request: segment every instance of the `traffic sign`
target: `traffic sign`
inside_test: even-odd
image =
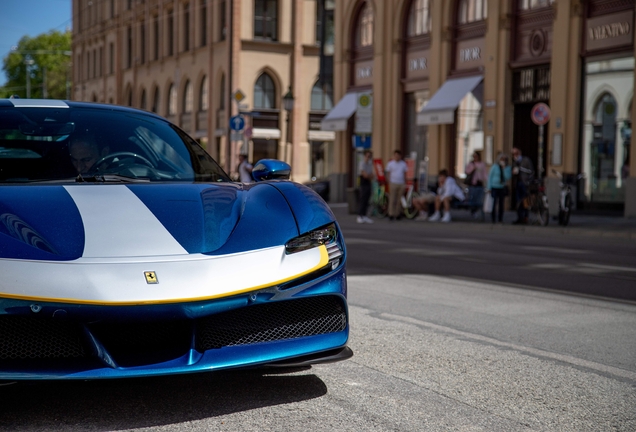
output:
[[[240,115],[237,115],[230,118],[230,128],[234,131],[241,131],[243,130],[245,126],[245,122],[244,117]]]
[[[249,127],[245,129],[244,134],[247,139],[250,139],[252,137],[253,133],[253,128],[251,127]]]
[[[239,88],[238,90],[234,92],[232,96],[234,100],[238,103],[239,103],[245,99],[246,97],[246,96]]]
[[[533,106],[531,113],[531,118],[534,123],[539,126],[545,125],[549,121],[550,117],[550,109],[547,104],[543,103],[538,103]]]

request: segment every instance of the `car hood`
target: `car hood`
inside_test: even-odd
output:
[[[101,184],[0,186],[0,258],[39,260],[74,260],[80,258],[97,258],[166,257],[193,254],[217,254],[234,253],[280,245],[298,234],[297,224],[287,201],[278,189],[266,183],[245,187],[239,184],[226,183],[204,184]]]

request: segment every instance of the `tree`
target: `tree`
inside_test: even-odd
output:
[[[31,98],[46,98],[67,99],[67,84],[71,76],[71,35],[70,31],[62,32],[55,30],[35,37],[23,36],[15,49],[3,59],[3,68],[7,81],[4,86],[0,88],[0,97],[9,97],[14,94],[23,98],[27,98],[27,69],[29,76]]]

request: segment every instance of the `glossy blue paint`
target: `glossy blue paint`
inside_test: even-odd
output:
[[[72,260],[79,258],[82,254],[84,246],[84,230],[80,214],[71,197],[62,186],[13,186],[5,185],[0,188],[0,258],[51,260],[59,261]]]
[[[287,180],[290,178],[291,168],[288,164],[279,160],[271,159],[261,159],[253,167],[252,176],[257,182],[261,181],[278,179],[279,180]]]
[[[302,234],[321,227],[336,220],[331,210],[325,201],[315,192],[306,186],[291,182],[272,182],[271,184],[283,193],[287,200],[295,216],[299,231]]]
[[[159,363],[133,367],[118,367],[108,360],[110,356],[102,347],[98,357],[90,363],[92,367],[84,366],[73,368],[71,363],[64,368],[32,371],[21,369],[0,369],[0,380],[100,379],[150,376],[198,372],[254,366],[327,351],[345,346],[348,340],[349,328],[348,324],[344,331],[280,341],[227,347],[200,352],[192,349],[177,358]],[[251,300],[249,294],[202,302],[164,305],[130,306],[117,306],[72,305],[57,303],[43,304],[38,316],[49,317],[56,311],[66,310],[65,320],[73,322],[98,322],[102,320],[127,322],[133,316],[137,320],[169,318],[197,318],[246,306],[251,303],[264,303],[316,295],[337,295],[344,298],[346,294],[345,265],[328,274],[286,292],[274,288],[258,291],[255,302]],[[30,306],[33,302],[0,298],[0,315],[7,314],[33,316]]]

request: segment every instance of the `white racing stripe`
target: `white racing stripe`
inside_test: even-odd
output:
[[[185,250],[135,194],[124,185],[78,185],[65,187],[77,206],[84,224],[85,242],[83,257],[87,258],[159,256],[188,254]]]

